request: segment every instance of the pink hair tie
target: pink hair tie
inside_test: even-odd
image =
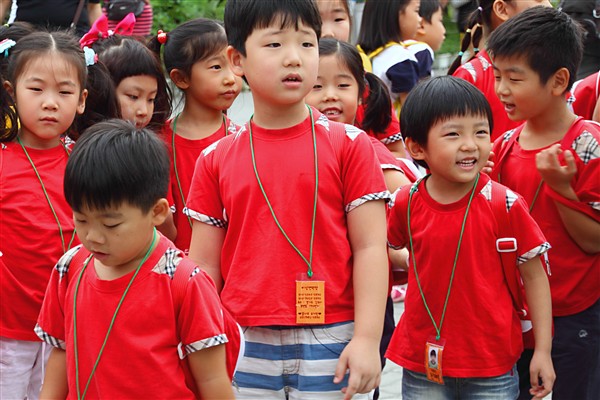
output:
[[[158,30],[157,39],[160,44],[165,44],[167,41],[167,33],[162,30]]]

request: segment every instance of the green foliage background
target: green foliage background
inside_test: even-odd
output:
[[[222,20],[226,0],[151,0],[154,15],[153,22],[153,33],[160,29],[168,32],[183,22],[200,17]]]

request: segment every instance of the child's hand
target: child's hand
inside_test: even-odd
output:
[[[493,160],[495,156],[495,153],[492,151],[491,150],[487,161],[481,172],[486,173],[484,174],[490,175],[495,164],[494,164]]]
[[[345,395],[343,400],[350,400],[355,393],[366,393],[379,386],[381,378],[381,362],[379,356],[379,342],[375,340],[354,337],[348,344],[340,356],[335,372],[334,383],[340,383],[344,378],[346,371],[350,371],[348,386],[343,388],[342,391]]]
[[[541,399],[548,395],[552,390],[556,376],[551,358],[549,353],[536,351],[534,354],[530,363],[530,381],[531,387],[529,392],[533,397],[535,399]]]
[[[574,192],[570,185],[570,183],[577,171],[575,159],[571,150],[562,150],[559,144],[555,144],[547,149],[540,151],[536,156],[536,166],[544,182],[552,189],[556,192],[567,198],[572,198]],[[562,152],[564,156],[566,166],[562,166],[559,160],[559,156]]]

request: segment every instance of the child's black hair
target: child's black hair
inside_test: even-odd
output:
[[[490,133],[493,128],[493,119],[490,105],[482,92],[470,83],[462,79],[450,76],[439,76],[421,82],[411,90],[407,97],[400,116],[400,128],[404,138],[412,140],[422,146],[426,146],[431,128],[438,123],[457,116],[479,115],[486,117],[489,122]],[[420,165],[428,169],[427,164],[422,160],[415,160]]]
[[[433,14],[439,10],[443,8],[442,7],[439,0],[421,0],[419,8],[419,14],[421,18],[431,24]]]
[[[478,8],[472,12],[467,21],[467,28],[461,43],[461,48],[456,58],[451,65],[447,73],[448,75],[452,75],[460,66],[462,62],[462,57],[472,44],[473,50],[471,59],[475,57],[479,51],[479,47],[482,36],[483,38],[484,29],[488,32],[492,32],[492,16],[494,0],[477,0]],[[502,0],[507,4],[513,0]]]
[[[92,47],[98,55],[99,60],[107,67],[116,89],[123,79],[134,76],[147,75],[157,79],[157,93],[154,102],[154,111],[148,127],[158,132],[163,126],[171,113],[171,95],[161,62],[154,52],[143,43],[135,38],[118,35],[113,35],[105,39],[101,39],[95,42]]]
[[[316,3],[312,0],[258,0],[254,1],[244,0],[228,0],[225,7],[224,16],[224,23],[229,44],[244,56],[246,56],[245,42],[254,30],[268,27],[276,21],[281,21],[281,28],[292,27],[298,28],[300,22],[315,31],[317,38],[321,36],[321,18]]]
[[[67,163],[64,179],[64,197],[73,210],[77,212],[86,207],[92,209],[101,210],[126,204],[139,208],[143,213],[147,213],[159,199],[166,197],[169,183],[169,174],[170,166],[168,153],[166,147],[156,134],[147,129],[138,129],[129,122],[117,118],[97,123],[89,128],[76,143]]]
[[[373,0],[371,1],[366,1],[362,17],[359,36],[357,41],[366,54],[368,54],[392,41],[399,42],[406,38],[402,38],[400,29],[399,18],[399,14],[404,11],[410,2],[410,0]]]
[[[576,78],[576,73],[582,58],[583,50],[582,38],[583,34],[582,28],[567,14],[550,7],[537,6],[526,10],[505,22],[493,32],[488,41],[488,50],[492,59],[523,57],[531,69],[537,73],[542,84],[546,83],[552,75],[562,68],[567,68],[570,75],[567,90],[570,89]]]
[[[358,84],[359,92],[359,98],[363,100],[365,107],[364,119],[358,127],[366,131],[377,132],[384,132],[391,120],[391,103],[390,96],[385,83],[375,75],[364,70],[362,60],[358,51],[355,47],[346,42],[331,38],[323,38],[319,40],[319,57],[335,55],[338,60],[346,66]],[[368,87],[368,94],[365,99],[364,93]]]

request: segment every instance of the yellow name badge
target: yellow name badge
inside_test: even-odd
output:
[[[426,343],[425,356],[425,366],[427,379],[433,382],[443,385],[444,383],[442,371],[442,364],[445,341],[444,339],[437,340],[430,337]]]
[[[324,290],[325,282],[316,280],[296,280],[296,323],[301,324],[325,324],[325,292]]]

